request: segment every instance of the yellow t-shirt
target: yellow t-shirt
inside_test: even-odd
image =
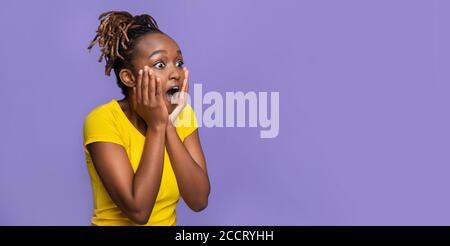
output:
[[[112,200],[109,195],[96,171],[86,145],[95,142],[109,142],[121,145],[126,151],[134,172],[137,170],[141,157],[145,141],[145,136],[140,133],[129,120],[115,99],[105,104],[98,106],[89,113],[84,122],[84,150],[92,187],[94,204],[94,209],[91,223],[95,225],[137,225],[124,214],[120,209]],[[165,147],[163,172],[159,192],[147,225],[176,225],[176,206],[179,199],[180,195],[175,175],[172,168],[166,148]],[[178,135],[182,141],[197,128],[197,122],[193,111],[189,103],[182,111],[178,117],[179,124],[176,129]]]

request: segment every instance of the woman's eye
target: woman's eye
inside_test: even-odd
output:
[[[153,66],[158,69],[162,69],[166,66],[164,62],[158,61],[160,62],[155,63]]]
[[[183,67],[184,63],[183,61],[178,61],[176,64],[177,67]]]

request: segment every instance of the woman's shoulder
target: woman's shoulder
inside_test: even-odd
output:
[[[112,100],[108,102],[100,105],[95,106],[87,115],[86,118],[94,117],[95,116],[100,115],[104,115],[105,116],[113,114],[115,110],[115,104],[114,106],[115,101],[113,100]]]
[[[105,121],[111,121],[117,118],[116,115],[116,107],[115,103],[117,103],[117,102],[113,100],[109,101],[109,102],[96,106],[86,115],[85,120],[85,124],[92,122]]]
[[[115,105],[116,101],[113,100],[109,102],[95,107],[90,111],[86,117],[83,125],[84,139],[84,144],[85,146],[90,143],[98,141],[115,143],[123,145],[123,142],[121,136],[121,130],[120,125],[118,121],[117,111],[116,107],[120,107],[119,104]]]

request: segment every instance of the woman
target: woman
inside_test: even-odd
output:
[[[200,142],[196,121],[191,107],[186,104],[188,85],[188,70],[184,68],[182,54],[176,42],[158,28],[156,21],[149,15],[132,16],[129,12],[110,11],[99,15],[100,23],[95,37],[91,43],[89,49],[98,43],[101,49],[100,63],[104,57],[106,61],[106,76],[113,69],[125,99],[111,101],[93,109],[85,119],[84,128],[84,142],[86,159],[91,180],[94,199],[94,213],[91,221],[93,225],[176,225],[176,206],[180,195],[191,209],[198,212],[207,206],[210,188],[205,159]]]

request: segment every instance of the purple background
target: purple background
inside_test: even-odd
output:
[[[179,42],[192,75],[190,83],[203,83],[203,91],[280,91],[280,135],[274,139],[260,139],[258,128],[202,128],[200,132],[208,164],[212,186],[209,207],[201,213],[193,213],[181,202],[178,209],[178,225],[449,225],[450,119],[448,111],[450,84],[450,2],[434,0],[404,0],[362,1],[357,0],[287,1],[230,0],[224,1],[31,1],[3,0],[0,9],[0,82],[1,137],[0,146],[0,225],[88,225],[92,210],[92,195],[82,147],[82,124],[85,116],[95,106],[121,97],[113,77],[104,77],[104,64],[97,63],[98,49],[90,53],[86,50],[98,24],[97,15],[107,10],[127,10],[135,14],[148,13],[154,16],[162,28]]]

